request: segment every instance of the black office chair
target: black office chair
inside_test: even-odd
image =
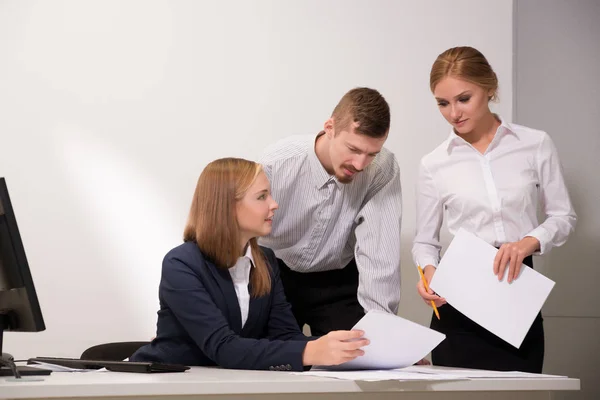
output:
[[[81,355],[80,359],[85,360],[112,361],[121,361],[129,357],[141,347],[149,343],[150,342],[115,342],[113,343],[107,343],[94,346],[87,349]]]

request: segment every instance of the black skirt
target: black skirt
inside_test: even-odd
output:
[[[540,312],[535,319],[520,348],[518,349],[501,339],[465,316],[450,305],[446,304],[438,308],[441,320],[432,314],[431,328],[446,335],[446,337],[432,353],[432,361],[434,365],[469,368],[503,371],[519,371],[537,373],[541,373],[544,359],[544,339],[543,320]],[[528,256],[523,262],[533,268],[532,256]]]

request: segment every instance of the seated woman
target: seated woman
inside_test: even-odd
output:
[[[158,312],[157,335],[151,343],[142,347],[130,357],[130,361],[148,361],[187,365],[216,365],[226,368],[268,370],[288,370],[301,371],[308,365],[337,365],[365,354],[360,348],[369,344],[362,331],[335,331],[319,338],[307,338],[300,330],[285,298],[275,255],[272,251],[257,244],[257,237],[269,234],[277,204],[271,196],[269,183],[260,165],[243,159],[226,158],[211,162],[201,174],[198,180],[184,234],[184,243],[170,251],[164,258],[159,292],[160,308]]]

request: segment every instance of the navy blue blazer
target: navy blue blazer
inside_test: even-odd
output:
[[[233,283],[228,270],[219,267],[208,261],[194,242],[187,242],[170,251],[163,260],[162,274],[159,290],[160,309],[158,313],[157,336],[151,343],[142,347],[130,357],[130,361],[145,361],[204,366],[217,365],[226,368],[268,370],[303,370],[302,357],[307,341],[312,339],[302,334],[292,313],[290,304],[286,301],[276,258],[272,250],[263,248],[271,273],[272,289],[268,295],[258,298],[250,297],[248,317],[243,329],[241,325],[241,314]]]

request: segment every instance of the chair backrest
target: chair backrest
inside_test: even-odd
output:
[[[150,342],[116,342],[112,343],[109,343],[97,345],[89,348],[84,351],[79,359],[86,360],[111,361],[121,361],[129,357],[142,346],[147,344]]]

